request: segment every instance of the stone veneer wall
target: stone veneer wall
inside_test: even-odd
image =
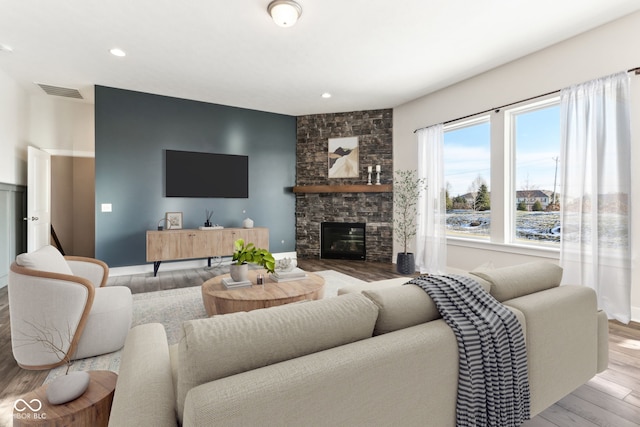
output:
[[[392,109],[301,116],[297,118],[297,146],[296,185],[334,185],[367,184],[367,166],[373,166],[372,182],[376,183],[375,165],[381,165],[381,184],[392,184],[393,159],[392,134]],[[320,224],[327,221],[342,222],[366,222],[366,259],[370,261],[392,262],[393,245],[393,193],[376,193],[351,192],[347,193],[296,193],[296,250],[299,258],[318,258],[320,254]],[[328,138],[355,137],[359,139],[359,160],[360,176],[356,178],[328,178]]]

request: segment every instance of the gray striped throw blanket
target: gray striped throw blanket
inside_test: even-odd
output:
[[[458,427],[475,426],[494,426],[499,427],[518,426],[530,417],[530,393],[528,379],[526,351],[522,329],[515,315],[487,292],[474,279],[453,275],[442,276],[424,275],[407,282],[425,290],[435,303],[442,317],[452,329],[456,337],[459,351],[459,372],[456,417]]]

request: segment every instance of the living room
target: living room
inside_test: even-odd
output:
[[[367,183],[366,167],[382,164],[382,183],[391,183],[391,173],[396,170],[417,168],[415,129],[466,116],[544,94],[585,81],[640,66],[640,56],[633,37],[640,23],[640,12],[635,11],[603,25],[505,63],[496,58],[495,68],[477,71],[466,66],[462,57],[458,66],[467,74],[462,81],[446,80],[435,90],[425,89],[407,102],[349,110],[340,109],[318,114],[265,112],[224,103],[179,98],[161,91],[144,93],[95,81],[95,104],[35,94],[27,90],[12,77],[9,53],[0,52],[0,111],[6,119],[0,134],[0,182],[10,187],[25,187],[27,178],[26,147],[32,145],[66,156],[95,156],[95,206],[94,255],[108,262],[115,274],[149,270],[151,266],[145,261],[144,232],[155,228],[166,212],[183,212],[185,228],[195,228],[205,221],[205,210],[214,210],[213,222],[228,227],[239,226],[244,218],[251,217],[257,225],[270,227],[272,252],[293,253],[300,242],[296,225],[296,196],[290,189],[297,185],[301,119],[331,115],[343,121],[346,128],[335,137],[364,137],[363,133],[349,121],[350,111],[373,116],[385,113],[392,118],[389,135],[373,140],[372,144],[387,144],[388,152],[378,153],[371,149],[366,160],[361,158],[359,182]],[[172,200],[163,196],[163,150],[216,151],[225,144],[246,144],[241,152],[250,156],[252,180],[249,200]],[[506,266],[537,260],[558,261],[558,251],[516,247],[500,242],[470,242],[450,239],[447,245],[447,266],[470,270],[486,262]],[[9,264],[15,257],[15,244],[19,228],[11,221],[1,225],[5,244],[0,272],[0,286],[6,285]],[[632,321],[640,322],[640,261],[633,256],[631,293]],[[640,131],[640,92],[639,77],[632,74],[632,138],[636,147]],[[390,264],[401,247],[397,242],[384,253]],[[640,197],[640,179],[633,175],[633,198]],[[112,204],[113,212],[100,212],[101,204]],[[632,247],[639,247],[638,233],[632,235]],[[561,31],[557,28],[539,24],[547,32]],[[326,161],[326,153],[317,152],[318,162]],[[637,169],[638,158],[634,155],[631,168]],[[634,223],[640,221],[640,214],[634,209]]]

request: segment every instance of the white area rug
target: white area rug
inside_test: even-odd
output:
[[[178,342],[181,323],[187,320],[207,317],[202,300],[201,286],[195,286],[186,288],[134,294],[133,299],[133,315],[132,326],[150,323],[160,323],[164,325],[169,343],[173,344]],[[74,361],[69,371],[109,370],[118,372],[121,355],[121,350],[115,352],[99,356]],[[325,283],[324,298],[337,296],[338,289],[355,284],[361,284],[366,282],[332,270],[327,270],[314,273],[324,277]],[[60,375],[64,375],[67,366],[52,369],[44,383],[47,383]]]

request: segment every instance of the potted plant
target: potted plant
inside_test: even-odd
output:
[[[396,176],[393,183],[394,203],[394,239],[403,246],[403,252],[397,253],[397,271],[401,274],[413,274],[415,271],[415,263],[414,254],[408,251],[408,247],[412,238],[417,234],[417,205],[420,194],[426,187],[425,180],[417,177],[417,172],[414,170],[400,170],[395,173]]]
[[[232,279],[237,282],[246,281],[248,276],[248,264],[250,263],[257,264],[265,268],[268,273],[273,273],[275,268],[275,260],[273,256],[268,250],[258,248],[252,243],[245,244],[244,239],[237,239],[234,243],[234,252],[232,258],[232,263],[230,267],[230,271]]]

